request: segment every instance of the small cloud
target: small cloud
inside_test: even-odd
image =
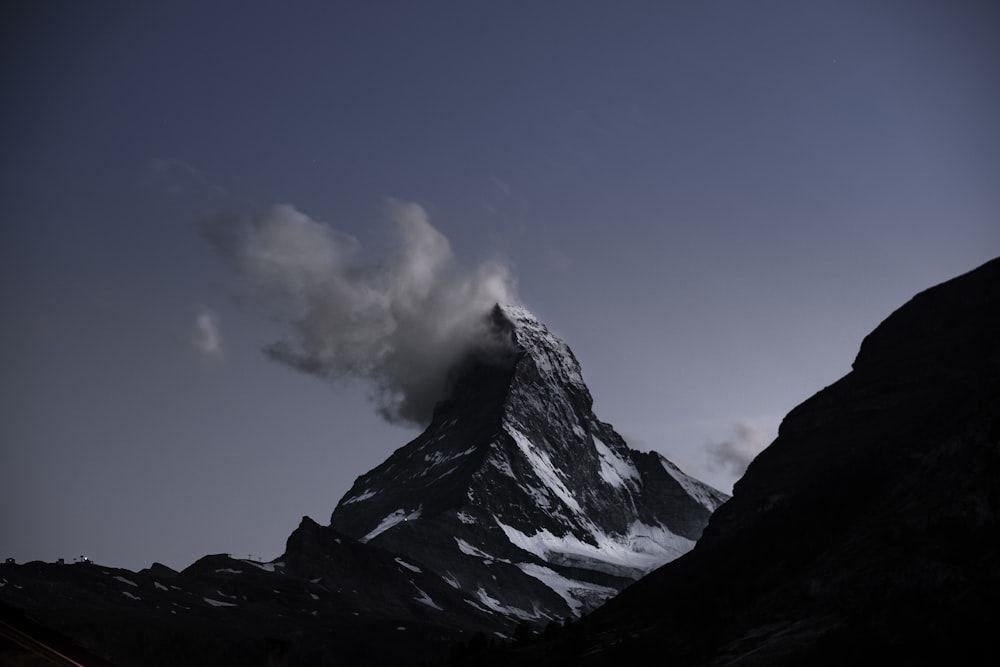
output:
[[[519,233],[523,233],[524,219],[531,207],[526,199],[513,187],[507,182],[495,176],[490,176],[488,181],[485,185],[481,201],[482,205],[491,215],[504,221],[513,226]]]
[[[210,182],[208,178],[196,167],[189,162],[181,159],[165,157],[150,160],[146,165],[145,176],[146,182],[152,187],[161,191],[171,199],[189,197],[213,199],[226,196],[226,192],[224,188]]]
[[[222,333],[221,320],[216,312],[202,305],[197,315],[189,340],[190,344],[204,356],[214,360],[221,360],[225,358],[225,348]]]
[[[202,177],[198,169],[186,161],[174,158],[157,158],[149,161],[148,167],[152,172],[160,174],[167,173],[182,173],[192,178],[201,179]]]
[[[557,250],[550,250],[547,255],[549,267],[552,272],[561,274],[569,272],[572,266],[572,261],[569,256]]]
[[[491,176],[490,179],[494,191],[504,198],[510,198],[512,195],[512,190],[509,184],[495,176]]]
[[[734,425],[734,437],[720,442],[710,442],[705,446],[709,459],[708,468],[713,471],[727,471],[737,478],[742,477],[752,460],[764,449],[766,444],[761,431],[751,424],[741,421]]]

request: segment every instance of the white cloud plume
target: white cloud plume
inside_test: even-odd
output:
[[[432,226],[425,211],[419,204],[391,201],[387,213],[401,242],[397,253],[383,262],[364,261],[359,241],[303,214],[290,205],[277,205],[244,217],[220,217],[202,223],[204,235],[230,264],[242,275],[271,314],[288,325],[290,338],[267,347],[268,356],[305,372],[332,377],[348,375],[372,379],[379,413],[388,420],[423,424],[429,421],[435,403],[448,395],[451,369],[472,349],[488,350],[499,344],[486,316],[494,304],[515,302],[514,280],[503,263],[487,262],[470,271],[458,267],[447,238]]]
[[[202,305],[197,315],[189,340],[192,346],[207,357],[219,360],[223,359],[225,355],[225,348],[222,333],[221,319],[214,311]]]

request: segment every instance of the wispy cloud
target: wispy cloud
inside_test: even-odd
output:
[[[566,254],[558,250],[549,250],[547,254],[548,263],[550,270],[554,273],[564,274],[570,271],[573,264],[572,259]]]
[[[481,202],[486,211],[506,228],[518,235],[523,235],[526,230],[526,217],[531,208],[527,200],[507,182],[495,176],[490,176],[484,187]]]
[[[145,177],[150,186],[162,191],[170,198],[192,197],[206,199],[215,199],[226,195],[225,189],[218,185],[211,182],[202,171],[188,161],[176,158],[163,157],[150,160],[146,166]]]
[[[190,344],[201,354],[210,359],[220,361],[225,358],[226,352],[223,338],[221,320],[217,313],[205,306],[201,306],[196,316],[189,339]]]
[[[494,191],[504,198],[509,200],[512,196],[513,192],[511,186],[506,182],[495,176],[491,176],[489,179]]]
[[[708,442],[705,447],[709,460],[708,466],[711,471],[727,471],[737,478],[742,477],[750,463],[765,447],[764,435],[756,426],[744,421],[740,421],[735,424],[733,437],[717,442]]]

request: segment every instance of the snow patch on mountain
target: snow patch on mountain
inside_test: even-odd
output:
[[[203,601],[211,606],[216,607],[231,607],[238,606],[238,604],[221,601],[206,597],[203,597]]]
[[[367,490],[362,493],[358,495],[343,501],[345,505],[364,501],[375,496],[379,492],[376,490]]]
[[[634,465],[618,456],[601,440],[593,435],[593,442],[600,459],[600,477],[613,487],[622,488],[629,482],[636,487],[640,482],[641,478]]]
[[[489,554],[484,552],[480,549],[459,538],[455,538],[459,551],[465,555],[476,557],[488,561],[498,561],[508,563],[511,561],[505,559],[497,558]]]
[[[421,513],[421,507],[408,513],[406,510],[398,509],[383,518],[377,526],[358,541],[366,543],[380,534],[390,529],[401,522],[412,520],[419,518]]]
[[[539,619],[540,615],[535,608],[532,612],[516,607],[502,604],[499,600],[492,598],[484,588],[480,587],[476,592],[476,596],[481,603],[488,609],[506,616],[528,621],[534,621]]]
[[[417,566],[409,563],[403,560],[402,558],[396,557],[395,562],[408,570],[415,573],[420,573],[423,571]]]
[[[420,595],[413,600],[439,611],[443,611],[443,608],[434,601],[428,594],[418,587],[414,586]]]
[[[506,429],[522,453],[529,462],[536,476],[570,509],[577,514],[582,514],[583,510],[561,478],[558,471],[546,453],[535,446],[527,437],[511,424],[507,424]]]
[[[662,526],[650,526],[637,521],[632,524],[627,535],[608,535],[592,526],[591,535],[597,544],[585,542],[570,532],[559,537],[544,529],[530,535],[493,518],[512,544],[551,563],[588,567],[600,571],[623,574],[632,571],[638,574],[643,574],[685,553],[694,547],[694,541],[674,534]]]
[[[476,447],[471,447],[463,451],[452,454],[444,454],[438,451],[431,452],[424,455],[424,461],[428,463],[428,469],[435,467],[443,463],[467,456],[475,451]]]
[[[586,606],[592,606],[618,593],[616,589],[587,582],[567,578],[551,569],[541,565],[530,563],[518,563],[517,567],[526,574],[537,579],[550,588],[564,599],[574,614],[579,614]]]
[[[275,572],[277,568],[284,568],[285,564],[280,561],[269,562],[269,563],[260,562],[248,559],[238,559],[242,562],[268,572]]]
[[[707,509],[712,512],[727,499],[727,495],[686,474],[672,462],[662,455],[658,455],[658,460],[665,471],[678,482],[688,495]]]

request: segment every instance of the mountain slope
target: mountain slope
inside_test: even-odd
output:
[[[851,373],[789,412],[774,443],[757,457],[735,489],[733,498],[716,512],[696,548],[623,592],[574,630],[574,642],[530,648],[512,661],[550,664],[553,654],[582,665],[652,664],[644,655],[682,665],[834,665],[858,658],[894,664],[996,664],[1000,656],[993,637],[996,604],[1000,597],[1000,350],[1000,259],[919,294],[898,310],[864,340]]]
[[[691,549],[712,512],[727,496],[687,476],[659,454],[632,451],[611,426],[598,420],[591,407],[593,402],[571,350],[523,308],[497,305],[491,317],[501,345],[471,360],[459,373],[452,398],[438,407],[427,430],[372,471],[360,477],[332,513],[331,526],[362,541],[419,559],[458,587],[477,595],[483,607],[506,617],[532,621],[570,617],[590,609],[641,575]]]

